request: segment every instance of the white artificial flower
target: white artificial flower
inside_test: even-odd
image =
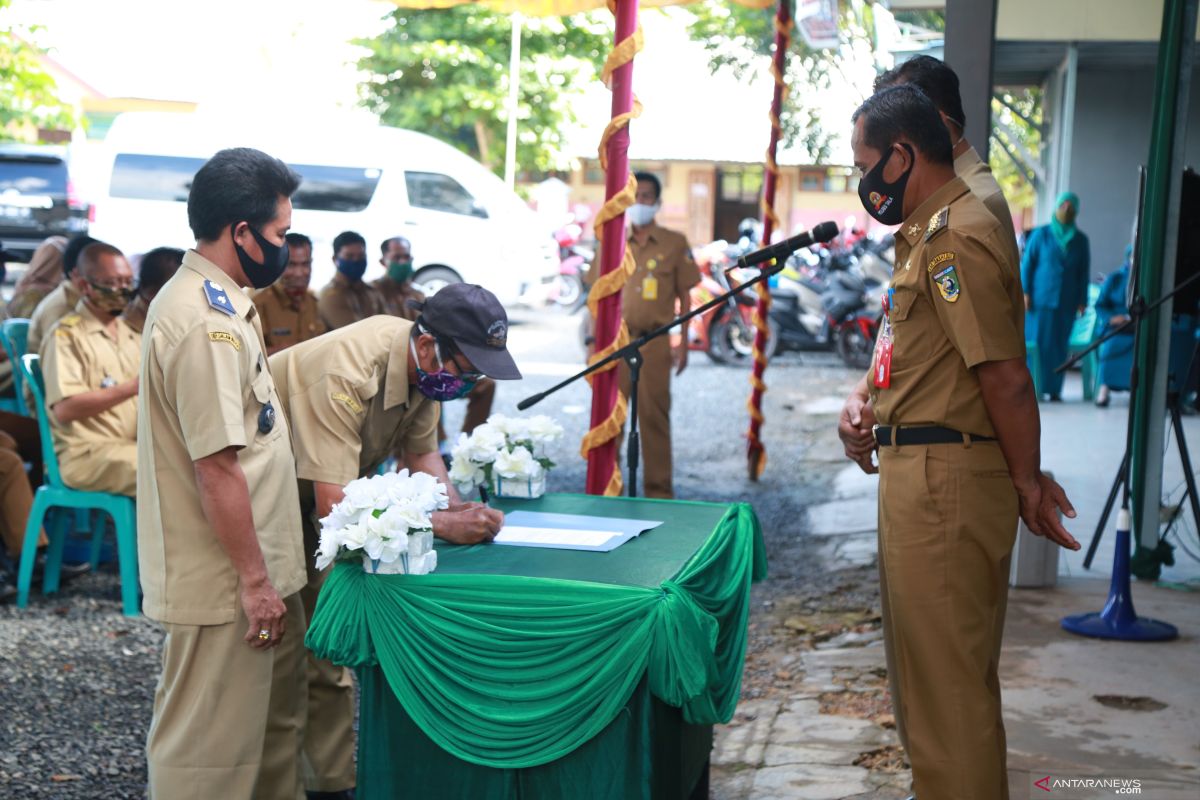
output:
[[[341,545],[341,531],[334,529],[322,531],[318,550],[316,554],[316,566],[318,570],[323,570],[334,561]]]
[[[470,435],[469,459],[480,464],[492,463],[496,458],[498,452],[504,448],[506,443],[505,434],[486,423],[477,427]]]
[[[409,548],[409,537],[404,536],[394,538],[385,540],[378,556],[375,556],[383,563],[391,563],[397,560]]]
[[[349,550],[357,550],[363,548],[369,535],[369,531],[365,525],[361,523],[354,523],[342,528],[342,546]]]
[[[549,416],[543,415],[537,415],[528,420],[526,424],[530,440],[537,444],[545,444],[559,439],[563,434],[563,428]]]
[[[503,451],[498,454],[493,468],[501,477],[511,479],[521,479],[538,477],[542,469],[528,449],[523,446],[516,446],[511,452]]]
[[[469,493],[476,486],[482,483],[484,479],[484,472],[482,468],[463,455],[454,455],[448,475],[458,488],[460,493]]]
[[[349,508],[359,510],[376,508],[380,498],[381,485],[377,483],[372,483],[371,479],[357,479],[347,484],[343,492],[345,502]]]
[[[508,436],[511,432],[510,424],[519,421],[501,414],[493,414],[487,419],[486,423],[489,427],[494,429],[504,435]]]

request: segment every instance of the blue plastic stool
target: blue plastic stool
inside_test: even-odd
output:
[[[33,506],[27,522],[18,576],[17,605],[24,609],[28,604],[38,537],[48,510],[54,507],[104,511],[112,517],[115,525],[121,584],[123,611],[126,616],[137,616],[140,612],[136,531],[136,508],[133,499],[121,495],[72,489],[63,484],[46,411],[39,355],[27,353],[19,362],[34,397],[46,474],[45,481],[35,494]],[[43,579],[43,594],[57,592],[69,517],[61,513],[56,515],[47,530],[49,542]],[[104,529],[104,525],[92,525],[91,564],[98,564]]]

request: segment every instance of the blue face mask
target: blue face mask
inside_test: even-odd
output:
[[[336,258],[336,264],[337,270],[352,281],[356,281],[361,279],[367,267],[367,262],[366,258],[353,260],[349,259]]]
[[[427,372],[421,368],[413,342],[410,337],[410,347],[417,376],[417,387],[421,394],[435,401],[446,402],[460,399],[471,391],[476,384],[476,380],[464,378],[451,372],[445,368],[435,345],[435,357],[438,363],[439,370],[433,373]]]

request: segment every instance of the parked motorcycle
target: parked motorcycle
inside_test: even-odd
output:
[[[586,220],[575,219],[555,232],[555,239],[558,245],[560,258],[558,274],[554,276],[549,295],[551,301],[567,309],[573,313],[583,306],[586,301],[586,292],[583,278],[594,256],[594,250],[581,244],[584,229],[582,225]]]
[[[729,298],[723,303],[692,319],[688,324],[688,345],[690,350],[703,350],[716,364],[734,363],[752,355],[754,332],[752,317],[757,295],[748,290]],[[757,274],[757,270],[736,269],[729,271],[744,249],[742,245],[728,245],[723,239],[693,250],[693,255],[701,274],[701,282],[690,290],[692,308],[696,308],[729,291]]]

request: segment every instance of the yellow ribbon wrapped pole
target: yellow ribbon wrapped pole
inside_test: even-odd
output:
[[[782,225],[774,207],[779,171],[776,156],[781,130],[780,116],[787,89],[784,77],[785,62],[793,24],[790,5],[791,0],[780,0],[774,25],[775,37],[771,73],[774,80],[774,90],[770,113],[771,132],[767,151],[763,193],[761,202],[763,225],[763,244],[770,243],[772,233]],[[753,317],[753,324],[756,330],[753,347],[752,390],[747,406],[750,418],[747,455],[749,478],[756,481],[760,476],[767,462],[766,452],[760,436],[763,421],[762,400],[766,387],[763,377],[767,364],[765,349],[768,338],[769,288],[764,281],[757,285],[758,300]]]

